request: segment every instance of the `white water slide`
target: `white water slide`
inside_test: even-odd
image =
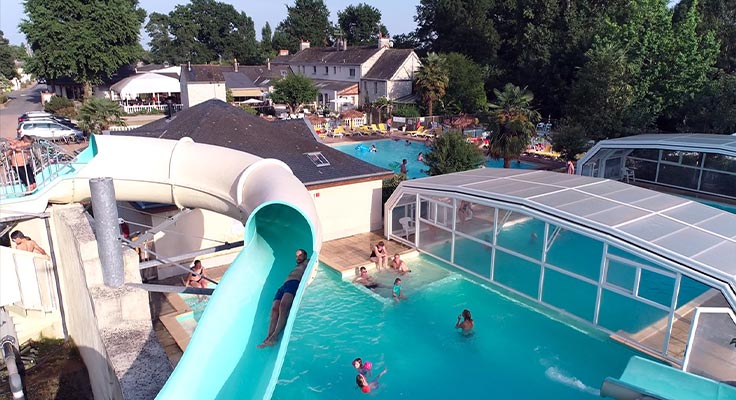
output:
[[[182,358],[157,398],[164,399],[258,399],[271,397],[283,362],[294,320],[306,285],[301,285],[296,293],[291,314],[280,341],[273,348],[261,349],[255,348],[265,337],[274,293],[294,266],[294,251],[299,248],[307,249],[311,258],[304,277],[310,275],[316,264],[321,244],[320,226],[312,198],[304,186],[284,163],[221,147],[195,143],[187,137],[178,141],[134,137],[94,136],[86,150],[72,163],[64,167],[55,179],[30,196],[4,200],[0,208],[0,216],[8,217],[14,214],[42,213],[48,203],[78,202],[90,198],[89,178],[113,177],[117,200],[173,204],[181,208],[203,208],[238,219],[245,224],[244,248],[222,278]]]

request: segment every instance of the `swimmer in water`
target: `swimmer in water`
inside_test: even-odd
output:
[[[372,372],[372,363],[369,361],[363,362],[361,358],[357,358],[353,360],[352,364],[359,374],[366,376],[370,375]]]
[[[359,373],[356,377],[356,383],[363,393],[368,393],[372,390],[378,388],[379,384],[378,381],[380,377],[384,375],[388,371],[385,368],[373,381],[369,382],[368,381],[365,375]]]
[[[461,314],[457,317],[457,321],[455,327],[457,329],[462,329],[462,334],[467,334],[471,333],[474,327],[474,322],[470,310],[464,309]]]

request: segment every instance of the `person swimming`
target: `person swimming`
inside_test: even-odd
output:
[[[467,334],[471,333],[474,327],[474,321],[472,318],[471,312],[467,309],[464,309],[460,315],[458,315],[457,321],[455,327],[457,329],[462,329],[462,334]]]
[[[372,364],[369,360],[364,363],[360,357],[358,357],[353,360],[352,364],[359,374],[366,376],[370,375],[372,372]]]
[[[379,385],[378,379],[382,376],[387,372],[387,368],[385,368],[373,381],[369,382],[368,381],[365,375],[359,373],[356,377],[356,383],[363,393],[369,393],[373,389],[378,389]]]

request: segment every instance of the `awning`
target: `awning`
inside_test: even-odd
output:
[[[133,98],[138,97],[139,94],[158,93],[180,93],[180,87],[179,80],[171,77],[155,73],[144,73],[142,74],[136,74],[126,78],[112,85],[110,89],[118,94],[123,98],[129,96]]]

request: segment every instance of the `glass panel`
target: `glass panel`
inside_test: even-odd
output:
[[[643,258],[616,247],[612,246],[608,246],[608,254],[617,256],[637,263],[647,265],[647,266],[665,271],[672,272],[671,270],[649,261]]]
[[[727,171],[736,173],[736,157],[729,155],[707,153],[705,159],[705,168],[723,171]]]
[[[656,178],[657,167],[657,163],[649,161],[636,160],[635,167],[635,172],[636,180],[641,180],[654,182]]]
[[[698,323],[694,332],[687,371],[722,381],[732,382],[734,378],[734,371],[736,371],[736,350],[734,346],[734,338],[736,338],[736,325],[729,314],[724,312],[708,313],[701,312],[698,319]]]
[[[701,153],[697,152],[681,152],[682,158],[682,162],[681,160],[682,165],[693,166],[699,167],[701,163]]]
[[[439,198],[431,196],[420,196],[422,203],[422,218],[424,218],[435,224],[443,226],[449,229],[452,229],[453,217],[453,212],[452,199],[448,198]],[[433,201],[426,201],[430,199]]]
[[[658,178],[658,182],[684,188],[697,189],[698,183],[699,171],[698,169],[662,164],[661,164]]]
[[[672,303],[672,296],[674,292],[675,278],[662,275],[655,272],[643,269],[641,272],[640,282],[638,295],[643,298],[650,300],[667,307],[670,307]]]
[[[490,279],[490,273],[492,249],[491,246],[485,245],[466,238],[456,237],[455,244],[454,263],[468,270]]]
[[[659,149],[636,149],[630,153],[629,157],[633,157],[652,160],[657,161],[659,158]]]
[[[698,306],[707,305],[702,303],[708,298],[712,297],[713,293],[704,294],[710,290],[720,293],[717,289],[713,289],[708,285],[704,284],[687,276],[682,276],[680,283],[680,288],[677,305],[678,308],[692,301],[691,305],[693,308]],[[700,295],[704,295],[703,297],[698,299]],[[726,302],[721,304],[727,304]]]
[[[617,179],[621,178],[622,174],[622,162],[623,162],[621,157],[617,157],[615,158],[607,159],[605,163],[604,178]]]
[[[680,151],[663,149],[662,152],[662,161],[667,161],[677,163],[681,162],[680,161]]]
[[[619,334],[625,335],[642,344],[658,352],[662,351],[666,329],[668,313],[664,311],[648,305],[634,299],[603,289],[599,317],[599,325]]]
[[[497,249],[495,257],[494,270],[494,281],[526,294],[534,298],[538,297],[538,288],[540,276],[540,266],[514,256]]]
[[[694,310],[698,307],[720,307],[728,304],[725,298],[721,292],[686,276],[682,276],[680,283],[680,291],[678,296],[678,300],[673,329],[668,348],[668,354],[674,358],[683,359],[691,326],[694,315]]]
[[[552,245],[547,255],[547,263],[551,264],[557,267],[589,278],[596,281],[599,279],[601,262],[602,256],[603,244],[596,240],[568,230],[562,229],[552,243]],[[555,226],[551,224],[549,229],[550,241],[553,235]]]
[[[700,190],[706,192],[732,197],[736,197],[736,175],[725,173],[719,173],[707,171],[703,171],[702,181]]]
[[[456,231],[462,232],[470,236],[492,243],[493,239],[493,229],[495,208],[475,203],[458,200],[458,211],[456,217]]]
[[[608,260],[608,267],[606,277],[606,282],[609,284],[614,285],[632,294],[634,290],[634,285],[636,277],[636,268],[626,264],[613,260]]]
[[[598,287],[550,269],[545,269],[542,301],[558,308],[565,310],[577,316],[592,322],[594,317],[595,306]]]
[[[541,261],[544,241],[544,229],[545,223],[532,217],[519,213],[514,213],[504,225],[500,231],[497,240],[497,245],[502,247],[531,257]]]
[[[419,249],[427,252],[449,262],[451,259],[451,245],[452,233],[421,220],[419,223],[420,228],[419,239]]]

